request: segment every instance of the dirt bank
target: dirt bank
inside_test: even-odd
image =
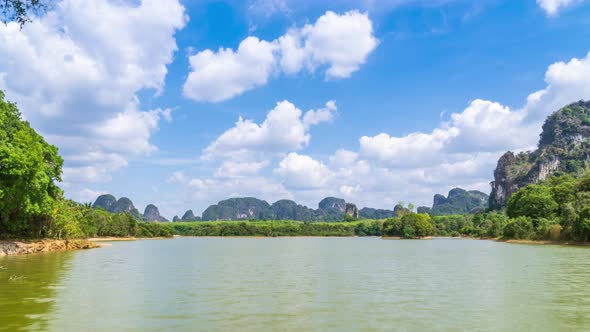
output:
[[[100,247],[100,245],[90,241],[82,239],[68,240],[57,240],[46,239],[42,240],[29,241],[9,240],[0,240],[0,256],[13,255],[25,255],[60,251],[84,249],[90,249]]]

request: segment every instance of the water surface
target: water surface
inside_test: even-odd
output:
[[[398,241],[373,238],[180,238],[171,240],[153,240],[117,243],[101,249],[30,256],[0,258],[0,330],[100,331],[141,330],[146,331],[193,330],[294,331],[405,330],[410,331],[433,330],[531,331],[590,330],[590,248],[522,245],[473,240],[436,239],[431,241]]]

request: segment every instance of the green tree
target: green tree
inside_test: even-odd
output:
[[[558,204],[553,197],[551,189],[549,186],[539,184],[537,185],[530,185],[522,188],[512,195],[508,201],[507,208],[507,215],[512,218],[523,216],[534,218],[554,218],[558,209]]]
[[[0,233],[6,232],[11,234],[42,231],[40,224],[50,216],[56,200],[62,198],[62,192],[55,183],[61,180],[63,159],[58,155],[58,149],[54,146],[49,144],[30,127],[29,123],[21,120],[21,116],[15,104],[8,102],[4,100],[4,93],[0,91]]]

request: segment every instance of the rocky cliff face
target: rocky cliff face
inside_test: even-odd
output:
[[[146,206],[143,216],[144,221],[152,222],[156,221],[163,222],[167,222],[168,220],[160,215],[158,208],[154,205],[150,204]]]
[[[590,102],[581,101],[565,107],[549,116],[544,123],[538,147],[535,151],[516,154],[507,151],[499,160],[494,175],[494,180],[491,184],[492,190],[489,203],[491,208],[500,209],[505,205],[509,197],[520,188],[546,179],[551,176],[566,173],[578,175],[588,169],[590,158]]]
[[[345,214],[350,217],[354,219],[358,219],[359,217],[359,211],[356,205],[351,203],[346,203],[345,210]]]

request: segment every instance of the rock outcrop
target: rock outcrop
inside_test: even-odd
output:
[[[346,207],[346,202],[344,199],[332,197],[326,197],[319,202],[318,207],[321,210],[328,210],[332,209],[337,210],[344,212]]]
[[[135,207],[133,203],[129,198],[125,197],[120,197],[115,204],[111,212],[116,213],[129,213],[133,215],[139,217],[143,217]]]
[[[100,208],[112,213],[128,213],[137,219],[148,221],[169,221],[160,215],[158,209],[155,205],[151,204],[146,207],[144,214],[141,214],[130,199],[126,197],[122,197],[118,200],[112,195],[106,194],[98,197],[94,203],[92,208]]]
[[[117,202],[116,198],[112,195],[108,194],[103,194],[105,195],[100,195],[96,200],[92,206],[94,208],[101,208],[107,211],[112,212]]]
[[[465,214],[470,213],[485,209],[488,207],[489,196],[483,192],[477,191],[469,191],[459,188],[452,188],[449,192],[447,197],[439,194],[436,194],[433,199],[433,205],[428,213],[435,215]],[[421,213],[426,210],[421,207]]]
[[[215,220],[233,220],[256,219],[266,219],[267,213],[270,207],[268,202],[251,197],[247,197],[243,198],[232,198],[218,202],[217,204],[209,206],[202,214],[202,220],[206,221]]]
[[[183,215],[181,219],[183,221],[189,222],[192,221],[199,221],[202,219],[199,217],[195,216],[192,210],[187,210]]]
[[[350,203],[346,203],[345,208],[345,215],[346,215],[354,219],[358,219],[359,217],[359,210],[355,204]]]
[[[158,208],[154,205],[150,204],[146,206],[143,216],[143,220],[150,222],[156,222],[154,221],[163,222],[167,222],[168,220],[160,215]]]
[[[549,116],[544,123],[537,150],[530,152],[523,152],[516,154],[510,151],[505,153],[499,160],[494,173],[494,180],[491,184],[492,190],[489,203],[491,209],[501,209],[507,202],[509,197],[520,188],[546,179],[551,176],[561,174],[569,174],[578,175],[585,171],[589,168],[590,156],[590,102],[581,101],[567,106]]]

